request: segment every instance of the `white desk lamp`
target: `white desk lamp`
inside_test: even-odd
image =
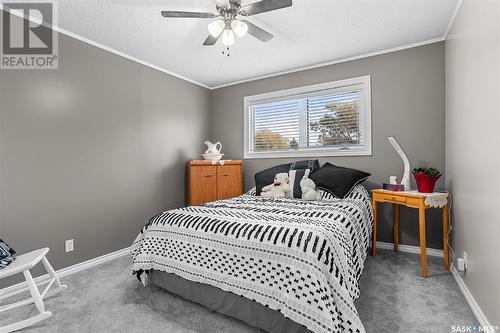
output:
[[[393,137],[388,137],[389,142],[390,142],[403,161],[404,165],[404,173],[401,181],[401,185],[403,185],[405,191],[409,191],[411,190],[410,183],[410,163],[406,155],[402,149]]]

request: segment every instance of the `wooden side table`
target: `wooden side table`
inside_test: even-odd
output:
[[[398,206],[401,205],[408,207],[419,209],[419,232],[420,250],[422,273],[424,278],[428,278],[426,250],[426,229],[425,210],[431,208],[435,208],[431,205],[425,203],[431,199],[439,197],[441,205],[437,206],[442,208],[443,234],[444,268],[448,271],[449,266],[448,228],[449,218],[447,193],[434,193],[428,194],[415,191],[396,192],[380,189],[376,189],[372,191],[372,197],[374,220],[372,247],[372,255],[375,256],[376,250],[377,211],[377,203],[382,203],[384,202],[393,204],[394,246],[394,251],[398,252],[399,234],[399,213]]]

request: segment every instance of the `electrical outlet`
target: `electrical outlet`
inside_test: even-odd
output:
[[[464,267],[466,271],[468,268],[468,256],[466,252],[464,250],[463,255]]]
[[[460,271],[464,271],[465,269],[464,265],[464,261],[463,258],[457,258],[457,270]]]
[[[66,253],[71,252],[74,250],[74,240],[72,239],[70,239],[65,241],[65,249]]]

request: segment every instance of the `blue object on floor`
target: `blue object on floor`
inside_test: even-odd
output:
[[[0,240],[0,269],[7,267],[14,259],[13,256],[16,252],[1,239]]]

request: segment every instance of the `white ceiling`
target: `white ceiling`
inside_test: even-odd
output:
[[[201,46],[208,33],[207,26],[209,19],[165,19],[160,14],[161,10],[186,10],[215,12],[214,0],[178,0],[156,1],[122,0],[60,0],[59,5],[59,27],[72,33],[83,37],[162,69],[211,88],[258,77],[399,47],[443,38],[458,1],[454,0],[294,0],[292,7],[253,16],[249,20],[276,35],[269,43],[262,43],[249,35],[237,40],[231,51],[231,57],[221,55],[222,47],[219,43],[212,47]],[[257,0],[243,0],[242,4],[251,3]]]

